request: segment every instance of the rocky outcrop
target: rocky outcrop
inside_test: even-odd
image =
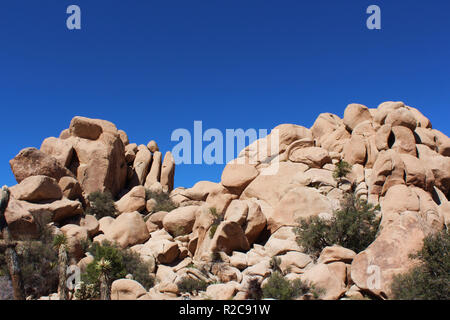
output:
[[[5,212],[5,219],[13,238],[38,238],[41,220],[48,218],[53,232],[67,235],[70,257],[84,269],[92,260],[82,244],[88,240],[95,242],[111,241],[138,254],[148,265],[148,272],[155,276],[156,285],[148,291],[136,281],[129,279],[115,280],[112,285],[111,298],[116,300],[179,299],[185,295],[195,299],[246,299],[249,285],[255,281],[266,284],[274,268],[272,258],[279,258],[279,269],[288,280],[298,279],[322,289],[321,299],[340,299],[372,297],[391,298],[390,286],[394,276],[407,271],[417,263],[410,255],[421,248],[424,237],[450,225],[450,139],[438,130],[432,129],[431,122],[418,110],[403,103],[388,101],[373,109],[360,104],[349,104],[341,117],[330,113],[321,113],[310,129],[294,124],[283,124],[273,128],[268,136],[255,141],[241,151],[237,157],[225,166],[219,182],[198,181],[190,188],[174,188],[175,160],[171,152],[162,153],[153,139],[146,145],[131,142],[127,134],[108,121],[75,117],[59,137],[45,139],[40,150],[29,148],[22,150],[10,163],[18,184],[11,188],[11,198]],[[380,207],[381,228],[377,237],[365,250],[358,252],[336,245],[325,247],[318,257],[309,256],[296,240],[295,230],[299,220],[318,216],[330,220],[333,212],[341,207],[341,201],[348,191]],[[111,191],[118,211],[113,215],[98,219],[85,213],[90,204],[85,198],[94,191]],[[184,278],[204,280],[209,286],[197,294],[181,294],[179,285]],[[353,165],[346,177],[336,178],[333,174],[341,159]],[[155,212],[165,192],[178,208]]]

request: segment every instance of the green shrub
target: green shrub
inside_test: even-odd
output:
[[[405,274],[395,276],[391,287],[394,298],[400,300],[450,300],[450,233],[447,229],[441,232],[425,238],[423,248],[417,253],[411,256],[411,258],[420,260],[421,264],[415,267]]]
[[[281,258],[275,256],[271,258],[270,263],[270,267],[274,272],[278,272],[281,273]]]
[[[181,279],[181,280],[177,285],[180,292],[185,293],[192,293],[195,291],[197,292],[206,290],[208,284],[206,281],[198,279],[193,279],[189,277],[185,277]]]
[[[263,296],[263,292],[261,286],[261,281],[257,278],[252,278],[248,281],[248,285],[246,293],[245,299],[256,300],[260,300]]]
[[[335,212],[330,220],[323,219],[317,216],[312,217],[308,219],[299,219],[299,225],[295,230],[298,244],[304,248],[306,253],[318,257],[323,248],[334,245],[338,245],[352,250],[358,253],[364,249],[375,240],[377,233],[380,219],[376,217],[376,213],[379,209],[378,205],[375,207],[366,201],[357,198],[353,195],[347,195],[342,204],[342,209]]]
[[[82,279],[86,286],[90,285],[94,286],[92,292],[94,293],[91,299],[98,298],[100,291],[100,271],[97,267],[99,261],[103,259],[109,261],[110,265],[110,269],[108,273],[108,278],[111,283],[118,279],[125,278],[126,274],[131,274],[135,280],[144,286],[147,290],[153,286],[154,280],[149,271],[149,264],[143,261],[138,254],[128,249],[122,249],[111,243],[105,241],[101,244],[94,242],[88,251],[92,254],[95,260],[86,267],[86,272],[82,275]]]
[[[218,213],[216,209],[217,208],[210,208],[210,213],[213,217],[213,222],[210,228],[209,235],[211,239],[213,238],[218,227],[222,221],[223,221],[224,217],[223,215]]]
[[[168,212],[172,211],[178,207],[170,198],[169,193],[161,192],[154,192],[148,189],[146,189],[146,200],[153,199],[157,202],[153,210],[155,212],[163,211]]]
[[[90,205],[87,209],[86,212],[87,215],[92,215],[98,219],[101,219],[102,217],[109,216],[116,217],[117,209],[115,205],[113,197],[109,191],[101,192],[97,191],[90,194],[88,198]]]
[[[340,182],[342,178],[343,178],[348,174],[351,172],[352,167],[350,164],[343,160],[341,160],[335,165],[335,169],[333,172],[333,177],[336,181]]]
[[[313,294],[316,297],[318,297],[314,287],[310,287],[299,279],[293,280],[295,281],[290,281],[284,277],[280,272],[276,271],[271,274],[271,275],[266,285],[262,289],[262,293],[264,298],[270,298],[280,300],[291,300],[299,297],[309,293]]]

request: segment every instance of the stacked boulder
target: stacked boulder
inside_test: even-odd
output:
[[[174,160],[169,151],[163,159],[154,140],[146,146],[128,143],[127,135],[109,122],[76,117],[58,139],[50,138],[44,141],[41,150],[25,149],[10,163],[19,184],[11,189],[13,198],[9,206],[9,223],[15,225],[18,233],[36,234],[30,211],[50,212],[60,231],[75,239],[111,240],[138,253],[144,261],[150,262],[150,271],[156,279],[156,285],[148,291],[133,279],[120,279],[113,283],[111,297],[115,299],[183,299],[179,284],[186,278],[204,281],[210,285],[198,295],[189,295],[191,299],[246,299],[250,283],[255,279],[264,285],[271,274],[271,258],[280,258],[280,268],[289,280],[300,279],[324,289],[323,299],[359,298],[367,294],[381,298],[391,297],[390,286],[393,275],[407,271],[414,263],[408,256],[421,248],[424,237],[440,230],[450,223],[450,139],[438,130],[432,129],[430,121],[416,109],[399,102],[386,102],[374,109],[358,104],[351,104],[345,110],[343,119],[330,113],[321,114],[310,129],[289,123],[276,126],[267,137],[258,140],[243,149],[238,157],[226,165],[219,183],[204,181],[197,182],[190,188],[173,188]],[[346,193],[354,188],[359,197],[381,207],[381,230],[375,241],[360,254],[339,246],[325,247],[317,260],[307,255],[297,242],[294,230],[299,219],[317,216],[328,218],[339,208]],[[120,216],[97,219],[83,215],[85,195],[97,190],[109,190],[120,199],[116,203]],[[153,202],[146,198],[146,189],[156,192],[170,192],[170,199],[179,207],[169,212],[152,212]],[[332,177],[337,163],[342,159],[352,165],[351,173],[338,182]],[[93,259],[83,253],[74,240],[73,253],[81,267]],[[380,269],[380,286],[370,286],[371,267]],[[151,213],[144,219],[142,213]]]

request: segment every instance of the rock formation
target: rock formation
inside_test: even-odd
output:
[[[283,124],[273,129],[270,135],[247,146],[224,170],[219,183],[200,181],[191,188],[174,188],[175,161],[169,151],[163,157],[155,141],[150,141],[147,146],[130,143],[126,133],[107,121],[75,117],[58,138],[48,138],[42,143],[41,150],[30,148],[22,150],[10,163],[18,184],[11,188],[11,200],[4,214],[12,234],[37,237],[36,215],[49,214],[55,227],[67,236],[71,256],[80,262],[88,258],[79,243],[84,239],[116,241],[122,248],[131,248],[147,261],[153,261],[156,285],[147,292],[136,280],[120,279],[112,284],[111,299],[181,299],[177,284],[184,278],[201,279],[211,283],[220,281],[225,283],[209,285],[198,297],[218,299],[244,299],[251,278],[265,282],[271,273],[270,259],[275,256],[280,258],[280,267],[288,279],[299,279],[325,288],[324,299],[359,297],[365,294],[383,299],[391,297],[390,284],[394,275],[406,271],[415,263],[408,255],[420,249],[425,236],[443,229],[450,222],[450,138],[432,127],[430,121],[416,109],[399,102],[386,102],[373,109],[359,104],[351,104],[345,109],[343,119],[330,113],[320,114],[311,128],[290,124]],[[339,207],[344,194],[352,185],[358,197],[381,207],[381,231],[367,249],[357,254],[351,250],[339,246],[325,247],[317,260],[307,255],[297,243],[294,231],[298,219],[315,216],[328,217]],[[90,192],[109,190],[116,199],[117,217],[105,217],[98,220],[84,214]],[[170,212],[153,210],[157,201],[146,197],[146,189],[155,192],[166,192],[178,207]],[[335,166],[342,159],[352,165],[351,173],[338,184],[332,176]],[[381,285],[375,289],[368,285],[368,268],[375,263],[381,271]],[[220,269],[212,257],[212,252],[220,256]],[[278,136],[277,145],[270,143],[273,136]]]

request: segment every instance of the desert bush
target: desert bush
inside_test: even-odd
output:
[[[88,200],[91,205],[87,208],[86,213],[88,215],[92,215],[98,219],[101,219],[102,217],[109,216],[116,217],[117,209],[115,205],[113,197],[109,191],[101,192],[97,191],[90,194],[89,193]]]
[[[375,207],[367,202],[356,197],[352,194],[348,194],[342,204],[340,210],[334,212],[333,217],[329,220],[321,218],[317,216],[299,220],[299,226],[295,228],[298,244],[304,248],[305,252],[313,256],[318,257],[323,248],[334,245],[338,245],[352,250],[358,253],[364,249],[375,240],[378,230],[380,219],[376,217],[376,213],[379,209],[378,205]]]
[[[153,210],[155,212],[162,211],[169,212],[177,208],[178,207],[170,198],[169,193],[161,192],[154,192],[148,189],[146,189],[146,200],[153,199],[157,202]]]
[[[256,300],[260,300],[263,296],[263,292],[261,286],[261,282],[258,278],[254,277],[256,278],[251,278],[248,282],[248,287],[247,287],[245,299]]]
[[[276,271],[271,274],[271,275],[268,281],[262,288],[262,294],[264,298],[270,298],[278,300],[292,300],[296,298],[300,297],[306,294],[311,294],[317,298],[319,294],[315,287],[311,286],[311,287],[306,284],[299,279],[294,280],[290,281],[284,277],[280,272]]]
[[[222,221],[223,221],[224,217],[223,215],[217,212],[216,208],[210,208],[210,214],[211,214],[213,218],[213,222],[210,228],[209,235],[211,239],[213,238],[218,227]]]
[[[110,265],[108,276],[110,283],[118,279],[125,278],[127,274],[131,274],[135,280],[144,286],[147,290],[154,285],[154,280],[149,271],[149,264],[143,261],[138,254],[128,249],[123,249],[107,241],[100,244],[95,241],[88,250],[95,260],[86,267],[86,271],[82,276],[82,278],[84,285],[87,289],[81,293],[85,298],[90,295],[89,292],[93,293],[90,299],[95,299],[99,297],[100,291],[100,270],[97,268],[98,262],[102,260],[109,261]],[[90,285],[94,288],[92,290],[88,290]]]
[[[194,279],[189,277],[183,277],[177,284],[179,291],[183,293],[190,293],[202,291],[206,290],[208,284],[206,281],[198,279]]]
[[[333,172],[333,178],[339,183],[341,183],[342,179],[343,178],[348,174],[351,172],[352,167],[350,164],[343,160],[340,160],[337,164],[336,162],[335,168]]]
[[[441,232],[427,237],[424,240],[423,248],[415,254],[411,255],[411,259],[419,259],[420,265],[413,268],[408,272],[404,274],[395,276],[392,283],[391,287],[394,299],[401,300],[450,300],[450,233],[447,229]]]

